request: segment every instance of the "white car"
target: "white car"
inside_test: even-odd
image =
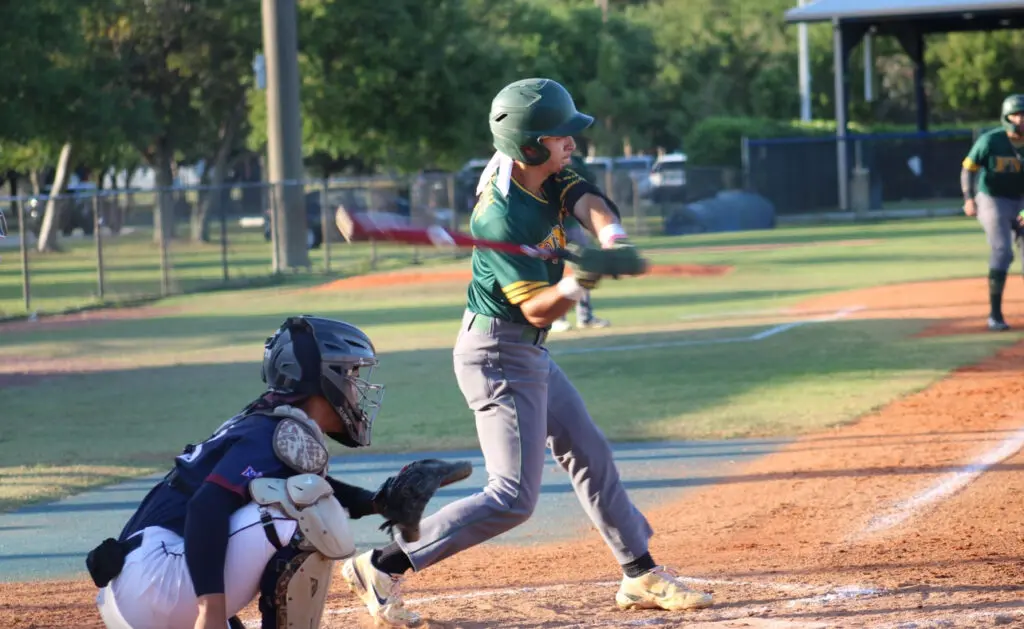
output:
[[[671,153],[663,156],[657,160],[652,168],[650,180],[653,201],[681,200],[685,199],[685,191],[687,182],[686,169],[687,156],[683,153]]]

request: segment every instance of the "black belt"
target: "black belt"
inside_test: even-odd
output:
[[[546,341],[548,334],[548,330],[537,328],[531,325],[514,323],[485,315],[475,313],[469,325],[469,329],[485,332],[490,332],[492,321],[504,326],[514,326],[521,329],[519,340],[526,343],[537,345],[541,345]]]

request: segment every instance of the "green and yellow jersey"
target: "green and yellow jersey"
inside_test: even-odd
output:
[[[1020,145],[1016,147],[1003,129],[995,129],[980,135],[961,165],[968,170],[978,173],[977,191],[995,197],[1020,198],[1024,193],[1024,171],[1019,153],[1024,147]]]
[[[481,195],[473,211],[470,224],[471,234],[475,237],[548,249],[563,248],[566,244],[564,221],[570,213],[564,204],[566,192],[582,181],[576,171],[566,168],[545,182],[546,198],[534,195],[512,179],[507,197],[501,194],[494,177]],[[472,276],[467,293],[467,307],[471,312],[518,323],[528,323],[521,311],[521,304],[539,292],[561,280],[564,270],[564,263],[490,250],[475,248],[472,257]]]

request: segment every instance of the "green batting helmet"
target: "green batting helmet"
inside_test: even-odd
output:
[[[575,135],[590,126],[594,118],[578,111],[570,94],[562,85],[552,79],[532,78],[514,82],[503,88],[493,99],[489,118],[494,147],[503,154],[529,165],[540,165],[550,157],[550,153],[538,139],[542,137],[561,137]]]
[[[1014,94],[1005,98],[1002,104],[1001,111],[1001,123],[1006,130],[1015,133],[1019,131],[1018,127],[1008,120],[1009,115],[1015,113],[1024,113],[1024,94]]]

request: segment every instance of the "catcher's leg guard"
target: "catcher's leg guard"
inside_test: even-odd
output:
[[[264,571],[260,584],[260,596],[258,605],[262,618],[262,629],[287,629],[291,627],[319,627],[331,581],[333,562],[317,551],[304,551],[292,546],[285,546],[277,552]]]

